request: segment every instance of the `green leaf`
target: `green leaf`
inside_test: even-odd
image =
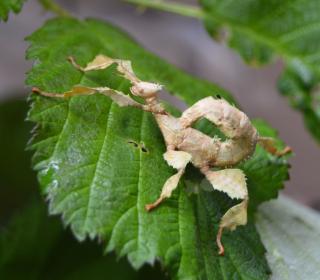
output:
[[[26,123],[24,119],[27,113],[27,104],[23,101],[11,101],[0,104],[0,140],[1,146],[7,149],[1,149],[0,164],[0,205],[1,209],[0,224],[0,279],[18,280],[23,279],[38,280],[51,280],[91,279],[95,280],[102,279],[122,279],[126,280],[145,279],[165,279],[161,270],[145,266],[138,272],[134,271],[125,260],[117,261],[113,255],[102,256],[102,251],[97,245],[90,242],[79,244],[70,233],[63,228],[58,218],[49,218],[44,202],[40,199],[37,187],[35,175],[30,166],[29,153],[25,153],[25,144],[29,136],[30,123]]]
[[[120,108],[104,96],[95,95],[84,97],[74,97],[68,100],[58,100],[34,96],[28,119],[38,124],[31,146],[35,150],[34,163],[43,191],[47,195],[51,214],[62,214],[64,223],[71,226],[72,231],[79,240],[83,240],[88,236],[105,240],[107,251],[115,250],[118,256],[127,256],[131,264],[136,268],[147,262],[152,264],[156,260],[160,260],[170,272],[173,278],[186,279],[267,279],[269,271],[264,255],[264,250],[251,218],[249,224],[225,235],[223,239],[227,252],[225,258],[218,257],[215,242],[218,222],[222,215],[234,202],[221,193],[199,189],[199,194],[188,195],[182,183],[173,196],[154,212],[148,214],[143,207],[157,198],[165,181],[174,171],[165,164],[162,155],[165,149],[161,134],[151,114],[132,108]],[[144,50],[125,34],[109,24],[94,20],[79,21],[71,19],[56,19],[48,22],[28,38],[31,44],[26,57],[37,60],[27,79],[27,84],[52,92],[64,92],[76,84],[111,87],[127,93],[130,85],[115,74],[114,68],[83,75],[66,61],[66,57],[73,55],[83,65],[99,53],[118,58],[131,60],[135,71],[140,78],[164,84],[168,91],[190,104],[206,96],[219,94],[232,102],[232,98],[226,92],[207,82],[193,78]],[[255,156],[242,166],[248,174],[249,187],[253,206],[276,195],[277,190],[287,177],[287,162],[273,157],[259,149]],[[198,178],[196,171],[189,171],[185,179],[198,184],[203,177]],[[261,133],[266,135],[275,133],[263,123],[257,123]],[[144,144],[145,150],[132,146],[131,141]],[[264,177],[264,169],[270,176]]]
[[[319,213],[297,203],[290,199],[281,196],[278,200],[266,203],[261,206],[257,215],[257,227],[262,238],[263,242],[268,249],[267,258],[272,269],[273,273],[272,279],[290,280],[311,279],[319,279],[320,275],[320,254],[318,249],[320,242],[320,217]]]
[[[95,280],[102,279],[122,279],[126,280],[145,279],[166,279],[159,268],[144,267],[138,272],[134,271],[125,260],[117,261],[114,255],[103,256],[101,251],[96,244],[88,241],[80,244],[73,237],[69,232],[64,230],[58,218],[49,218],[44,203],[37,198],[33,200],[11,218],[7,226],[0,229],[0,275],[1,279],[27,279],[34,280],[39,279],[53,280],[57,279],[66,280],[76,279],[83,280],[91,279]]]
[[[285,69],[279,80],[279,89],[289,100],[292,106],[303,113],[305,124],[316,139],[320,141],[320,97],[319,91],[320,71],[319,65],[320,57],[320,22],[318,12],[320,8],[320,2],[316,0],[276,1],[251,0],[235,1],[213,0],[201,0],[200,2],[205,12],[204,16],[207,29],[211,36],[218,40],[226,40],[231,47],[238,51],[244,60],[251,65],[256,66],[272,61],[275,56],[280,56],[285,65]]]
[[[11,12],[13,12],[16,14],[20,12],[25,1],[27,0],[1,0],[0,3],[0,20],[7,21],[9,16],[10,11]]]

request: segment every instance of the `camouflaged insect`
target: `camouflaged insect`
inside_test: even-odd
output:
[[[254,153],[257,142],[269,152],[278,156],[284,155],[290,151],[289,146],[279,152],[274,146],[274,139],[260,136],[246,115],[223,99],[215,99],[211,97],[204,98],[183,112],[179,119],[168,113],[160,103],[157,94],[163,87],[158,84],[142,81],[135,75],[130,61],[110,58],[104,55],[98,55],[85,67],[79,66],[71,56],[69,61],[79,70],[84,72],[104,69],[113,64],[117,64],[117,71],[132,84],[130,90],[132,94],[144,99],[144,104],[137,102],[127,95],[119,91],[106,87],[97,87],[75,86],[69,91],[62,94],[44,92],[35,87],[32,91],[44,96],[58,98],[66,98],[78,95],[102,94],[109,97],[120,106],[132,106],[149,112],[153,114],[163,135],[167,150],[164,157],[168,164],[178,170],[176,174],[167,179],[160,195],[156,201],[145,206],[147,212],[153,209],[171,195],[185,171],[186,166],[190,162],[202,172],[211,184],[213,189],[225,192],[230,198],[243,200],[242,202],[230,208],[221,219],[216,241],[219,248],[219,254],[224,255],[224,248],[221,242],[222,233],[224,228],[234,230],[237,226],[247,224],[248,193],[245,175],[242,170],[229,168],[213,172],[210,168],[215,167],[225,168],[227,166],[233,166],[241,161],[249,158]],[[193,128],[192,124],[202,118],[206,118],[219,128],[228,140],[222,141],[218,138],[212,138]]]

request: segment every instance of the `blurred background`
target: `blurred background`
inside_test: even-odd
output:
[[[216,43],[209,37],[200,21],[176,15],[154,10],[142,10],[118,0],[92,0],[88,1],[84,0],[68,1],[58,1],[68,10],[81,18],[94,17],[109,21],[120,27],[131,34],[142,46],[189,73],[199,77],[213,82],[231,92],[246,113],[252,118],[263,118],[279,131],[280,137],[293,148],[295,155],[290,161],[292,166],[290,181],[286,183],[285,194],[305,204],[318,208],[320,204],[320,194],[318,189],[320,178],[319,166],[320,158],[320,148],[311,137],[304,127],[301,115],[290,108],[286,100],[277,92],[276,85],[277,78],[282,70],[282,63],[278,59],[271,64],[258,69],[247,66],[238,55],[226,46]],[[0,23],[0,102],[17,97],[24,99],[28,94],[29,90],[24,85],[25,74],[31,67],[31,63],[25,60],[25,51],[28,46],[23,38],[30,34],[52,15],[44,11],[37,1],[28,0],[19,15],[11,15],[7,23]],[[196,5],[196,1],[184,1]]]

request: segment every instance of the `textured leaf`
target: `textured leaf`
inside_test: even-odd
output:
[[[9,16],[9,14],[10,12],[19,13],[22,8],[23,5],[26,0],[1,0],[0,3],[0,21],[2,20],[7,21]]]
[[[92,279],[96,280],[101,279],[126,279],[130,280],[141,279],[165,279],[164,275],[157,269],[149,267],[144,267],[138,272],[134,271],[125,260],[117,261],[113,255],[103,256],[100,248],[91,242],[79,243],[75,240],[69,232],[64,230],[59,220],[48,217],[44,203],[38,199],[34,199],[31,203],[25,206],[20,213],[13,215],[7,227],[0,229],[0,275],[1,279],[28,279],[32,280],[41,279],[51,280],[60,279],[66,280],[77,279]]]
[[[272,269],[273,273],[272,279],[277,280],[292,280],[315,279],[320,279],[320,254],[319,250],[320,238],[320,214],[297,203],[290,199],[281,196],[278,200],[266,203],[261,206],[257,215],[257,226],[262,238],[263,242],[268,249],[267,258]]]
[[[221,0],[200,0],[205,12],[205,22],[209,33],[217,40],[226,40],[231,47],[237,50],[246,62],[255,66],[269,62],[276,56],[280,56],[285,64],[285,69],[279,81],[280,91],[289,98],[291,105],[302,112],[306,125],[315,138],[320,142],[320,97],[319,92],[320,70],[319,66],[320,56],[320,22],[319,18],[320,0],[308,0],[282,1],[274,0],[270,1],[258,0],[229,1]]]
[[[164,279],[163,273],[158,269],[145,267],[138,272],[134,271],[126,261],[117,262],[112,255],[103,257],[101,248],[91,242],[87,242],[80,244],[73,238],[69,231],[64,230],[58,218],[49,218],[44,202],[40,199],[37,187],[35,173],[30,169],[29,154],[25,152],[25,144],[29,136],[30,124],[24,121],[27,111],[27,104],[22,101],[9,101],[0,105],[0,136],[1,146],[7,149],[1,149],[0,164],[0,204],[1,208],[0,225],[0,279],[18,280],[22,279],[39,280],[61,279],[65,280],[78,279],[91,279],[95,280],[102,279]],[[12,156],[15,160],[9,160]]]
[[[63,214],[63,221],[69,225],[78,239],[83,241],[88,235],[92,238],[99,237],[107,242],[107,251],[115,250],[119,256],[126,256],[136,269],[146,262],[151,263],[158,259],[164,264],[174,278],[185,279],[268,279],[268,267],[264,258],[264,250],[251,219],[247,226],[226,234],[223,239],[227,252],[225,258],[218,257],[215,239],[218,222],[222,215],[234,202],[221,193],[198,190],[199,194],[187,194],[182,185],[159,209],[149,214],[145,211],[144,206],[157,198],[165,181],[174,171],[164,163],[162,155],[165,149],[161,134],[152,116],[133,108],[120,108],[104,96],[74,97],[68,100],[57,100],[34,96],[29,118],[38,125],[31,147],[35,150],[34,165],[39,174],[39,179],[44,192],[49,198],[50,214]],[[231,101],[231,97],[225,92],[209,83],[193,78],[161,60],[140,47],[125,34],[108,24],[93,20],[80,21],[69,19],[58,19],[50,21],[28,38],[31,43],[27,56],[37,61],[28,76],[27,83],[47,91],[60,92],[68,90],[75,84],[95,86],[106,86],[128,93],[129,83],[115,75],[115,68],[82,75],[65,60],[71,54],[83,65],[100,53],[112,57],[131,60],[136,73],[141,79],[162,83],[169,92],[181,98],[190,105],[204,96],[219,94]],[[249,177],[249,186],[253,206],[276,195],[278,189],[287,177],[287,164],[285,160],[276,159],[259,149],[255,157],[242,166]],[[190,167],[185,178],[195,186],[204,178]],[[259,121],[258,127],[262,134],[268,135],[275,132]],[[264,171],[273,176],[264,178]],[[132,140],[138,144],[132,146]]]

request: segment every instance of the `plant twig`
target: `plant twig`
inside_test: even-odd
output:
[[[205,13],[199,8],[194,6],[184,4],[180,4],[172,2],[167,2],[160,0],[156,1],[148,0],[123,0],[126,2],[133,4],[139,5],[145,7],[152,8],[169,12],[177,14],[184,16],[202,19],[205,17]]]
[[[65,17],[71,17],[71,14],[55,2],[51,0],[39,0],[39,2],[43,7],[45,9],[52,12],[58,16]]]

